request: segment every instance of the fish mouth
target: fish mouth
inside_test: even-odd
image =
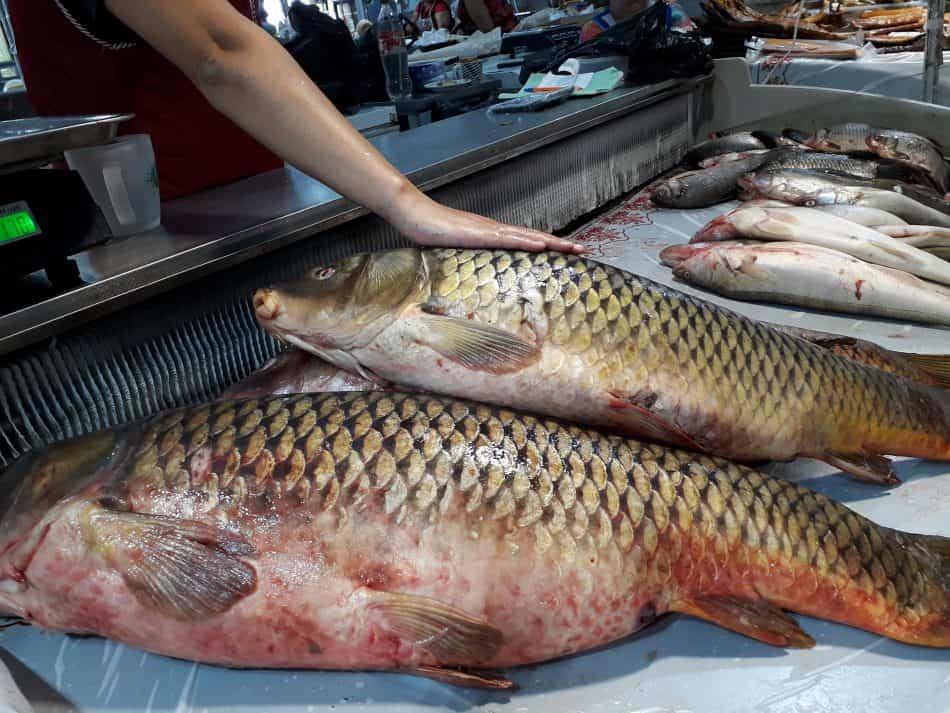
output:
[[[700,243],[710,241],[741,237],[738,230],[725,215],[717,218],[711,221],[697,232],[691,240],[690,243]]]
[[[261,288],[254,293],[253,302],[256,318],[263,324],[276,320],[283,312],[282,304],[276,291],[271,288]]]
[[[748,173],[740,176],[736,179],[737,185],[740,189],[747,191],[756,192],[756,174],[752,173]]]

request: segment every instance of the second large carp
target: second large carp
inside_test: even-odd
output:
[[[867,367],[704,301],[623,271],[574,256],[483,250],[402,250],[354,256],[310,272],[301,280],[257,291],[254,301],[257,318],[272,333],[351,372],[393,384],[484,401],[604,427],[623,433],[741,460],[788,460],[802,455],[822,459],[860,478],[886,482],[896,481],[885,454],[950,460],[950,393]]]

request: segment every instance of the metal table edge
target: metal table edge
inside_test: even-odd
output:
[[[317,204],[208,241],[164,258],[50,298],[0,317],[0,355],[7,354],[99,317],[183,284],[315,235],[365,215],[367,211],[340,197],[335,197]],[[496,141],[409,172],[407,176],[424,191],[431,191],[503,162],[665,100],[691,91],[712,77],[704,76],[685,80],[668,80],[646,88],[640,87],[551,122],[506,136]]]

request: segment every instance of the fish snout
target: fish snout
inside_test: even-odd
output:
[[[871,151],[883,157],[894,157],[897,153],[897,142],[894,138],[879,134],[871,134],[866,138],[865,143]]]
[[[757,174],[753,173],[747,173],[739,176],[736,181],[739,188],[745,191],[756,193],[757,191]]]
[[[667,181],[657,187],[653,193],[652,198],[653,202],[662,206],[668,206],[674,197],[674,191],[670,181]]]
[[[676,245],[665,248],[660,254],[660,259],[663,264],[673,269],[674,275],[678,269],[680,269],[683,263],[695,255],[709,248],[705,245]]]
[[[696,233],[690,242],[693,243],[699,243],[740,237],[740,233],[730,220],[728,216],[724,215],[714,219],[708,223]]]
[[[261,288],[254,293],[253,300],[253,305],[257,319],[262,322],[268,322],[276,320],[280,315],[282,311],[282,306],[277,291],[271,288]]]

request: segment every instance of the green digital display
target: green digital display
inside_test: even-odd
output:
[[[38,227],[34,218],[28,209],[24,209],[7,212],[0,211],[0,244],[39,234],[41,232]]]

